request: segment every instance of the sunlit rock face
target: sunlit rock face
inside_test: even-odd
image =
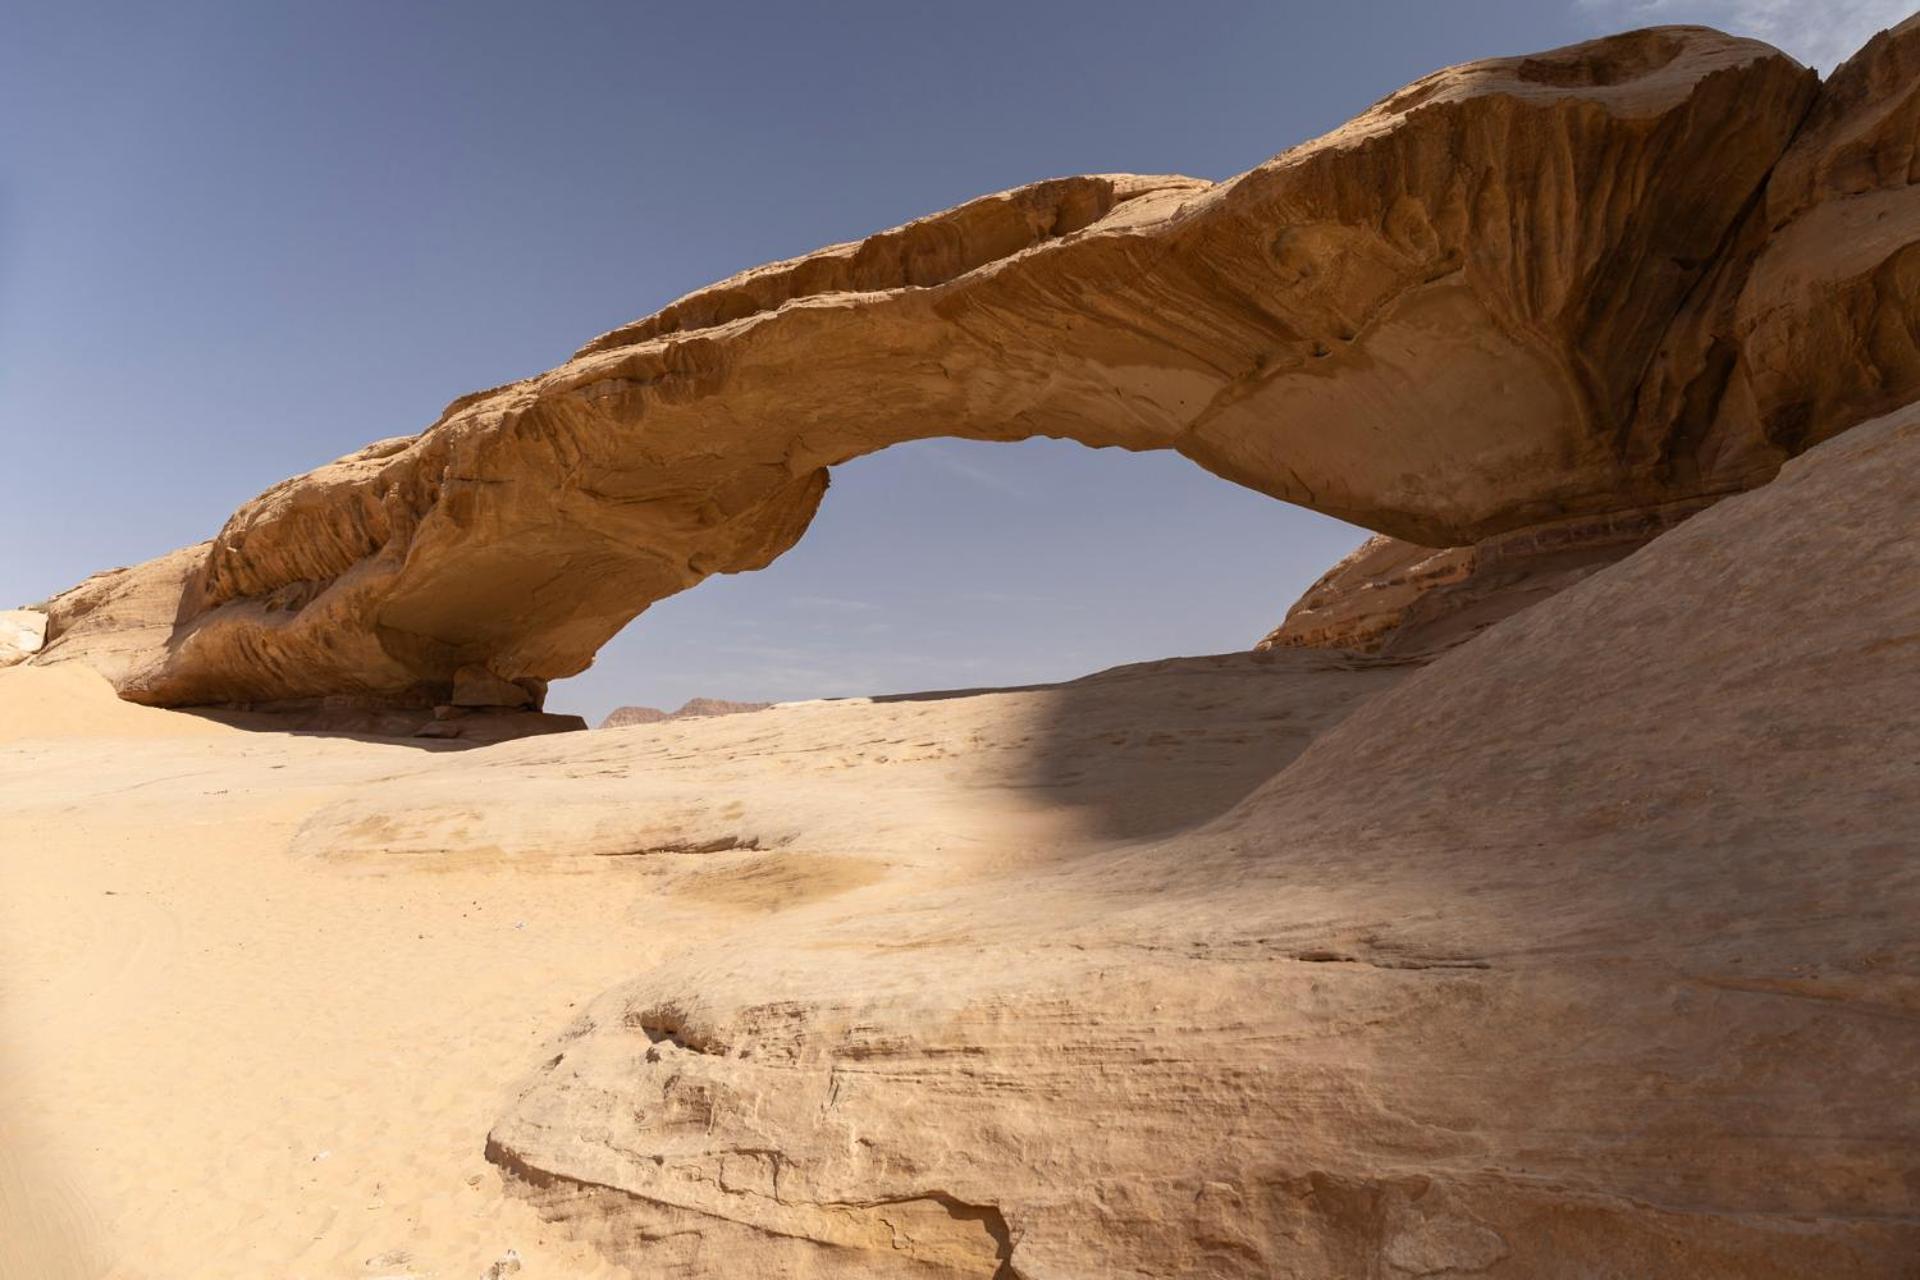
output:
[[[1622,513],[1551,521],[1469,545],[1441,547],[1378,536],[1318,581],[1259,647],[1297,645],[1427,655],[1545,598],[1626,554],[1713,500],[1729,481],[1771,473],[1776,461],[1920,395],[1920,166],[1920,15],[1876,37],[1829,78],[1709,275],[1682,308],[1639,395],[1634,436],[1663,442],[1672,482],[1700,485],[1703,496]]]
[[[190,579],[169,644],[122,684],[129,697],[160,703],[255,701],[350,693],[436,703],[466,666],[512,681],[566,677],[645,606],[714,574],[763,567],[804,533],[834,465],[902,440],[942,435],[1011,440],[1047,434],[1099,446],[1175,449],[1231,481],[1426,545],[1457,545],[1536,523],[1736,490],[1766,478],[1790,449],[1732,412],[1682,439],[1639,398],[1669,332],[1740,231],[1819,90],[1814,76],[1770,47],[1697,28],[1666,28],[1439,72],[1394,95],[1348,125],[1219,185],[1176,177],[1090,176],[1019,187],[854,243],[744,273],[590,343],[556,371],[458,400],[422,435],[385,441],[274,488],[233,514]]]
[[[1671,423],[1672,448],[1709,468],[1729,449],[1792,454],[1872,416],[1905,405],[1920,391],[1920,143],[1920,14],[1872,40],[1828,79],[1715,270],[1676,320],[1658,365],[1642,396],[1642,421]]]
[[[958,699],[786,708],[677,730],[584,735],[595,782],[562,794],[520,755],[465,757],[433,792],[368,787],[308,823],[309,854],[352,862],[444,856],[446,834],[525,857],[758,837],[750,862],[702,870],[753,923],[641,966],[555,1033],[486,1143],[513,1188],[639,1274],[671,1276],[1137,1277],[1670,1276],[1731,1280],[1906,1276],[1920,1250],[1911,1172],[1920,1107],[1912,838],[1920,797],[1912,653],[1920,628],[1920,403],[1808,450],[1771,484],[1730,499],[1424,666],[1298,650],[1148,665],[1041,690]],[[1181,808],[1036,829],[1034,792]],[[986,879],[966,878],[997,804],[1026,817],[1016,855],[997,847]],[[1037,730],[1050,766],[993,786],[1007,736]],[[882,857],[890,878],[848,888],[854,852]],[[1191,784],[1239,774],[1234,796]]]
[[[0,610],[0,668],[21,662],[41,649],[44,643],[47,620],[46,612],[35,609]]]

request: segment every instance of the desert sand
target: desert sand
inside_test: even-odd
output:
[[[1085,696],[1072,737],[1092,759],[1050,755],[1058,691],[783,706],[774,711],[567,736],[564,748],[534,756],[435,753],[417,746],[235,730],[191,715],[123,703],[100,676],[73,666],[0,670],[0,927],[6,1043],[0,1200],[7,1276],[477,1276],[512,1248],[533,1275],[612,1276],[612,1264],[543,1223],[484,1156],[485,1136],[556,1033],[593,997],[691,940],[754,935],[844,895],[895,902],[925,883],[963,882],[1035,849],[1082,848],[1109,827],[1150,831],[1222,808],[1353,700],[1398,679],[1399,669],[1345,671],[1323,654],[1232,657],[1110,677],[1113,692]],[[1327,671],[1328,691],[1279,720],[1244,697],[1289,664]],[[549,790],[551,801],[482,802],[499,784]],[[768,848],[677,853],[732,838]],[[378,819],[401,793],[403,814],[387,826]],[[1026,778],[1041,761],[1063,776]]]

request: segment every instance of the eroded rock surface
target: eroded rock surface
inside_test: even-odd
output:
[[[17,664],[43,648],[47,624],[47,613],[38,609],[0,610],[0,667]]]
[[[44,603],[48,614],[44,649],[33,659],[42,666],[77,661],[96,670],[120,687],[137,673],[150,669],[173,637],[189,582],[203,569],[210,543],[199,543],[135,565],[100,572]]]
[[[1427,657],[1458,644],[1499,621],[1538,603],[1624,557],[1704,507],[1703,502],[1683,502],[1637,511],[1537,525],[1464,547],[1431,548],[1376,534],[1327,572],[1289,609],[1282,624],[1255,645],[1258,650],[1286,647],[1330,648],[1401,657]]]
[[[1011,440],[1047,434],[1098,446],[1173,449],[1237,483],[1427,545],[1457,545],[1543,522],[1626,511],[1742,489],[1769,476],[1794,443],[1729,410],[1698,430],[1642,388],[1672,324],[1715,279],[1816,95],[1816,78],[1773,49],[1699,28],[1656,28],[1529,57],[1473,63],[1417,81],[1345,127],[1221,184],[1171,177],[1093,176],[1038,183],[718,284],[589,344],[556,371],[458,400],[421,436],[384,441],[269,491],[231,517],[189,582],[168,646],[121,685],[129,697],[159,703],[245,702],[349,693],[437,704],[462,668],[479,666],[506,682],[569,676],[639,610],[712,574],[763,567],[804,532],[836,463],[928,434]]]
[[[1700,462],[1741,440],[1790,453],[1911,401],[1920,389],[1920,198],[1920,14],[1875,38],[1828,79],[1795,138],[1715,269],[1683,310],[1642,400],[1652,421],[1674,421],[1673,444],[1683,450],[1692,440]]]
[[[1086,843],[967,864],[964,828],[939,867],[914,868],[920,841],[871,808],[866,830],[900,851],[886,879],[786,909],[780,924],[689,949],[597,1001],[561,1036],[487,1143],[492,1159],[549,1213],[647,1275],[712,1275],[755,1269],[831,1276],[1490,1275],[1638,1274],[1762,1278],[1903,1276],[1920,1246],[1911,1170],[1920,1135],[1920,964],[1910,927],[1920,896],[1910,863],[1920,798],[1911,639],[1920,632],[1920,406],[1820,445],[1766,488],[1722,502],[1617,563],[1381,688],[1273,762],[1271,776],[1215,818],[1166,836]],[[797,869],[840,848],[842,832],[804,817],[778,856]],[[765,734],[789,711],[675,731]],[[364,832],[366,811],[345,810],[312,834]],[[846,708],[862,718],[929,708],[907,702]],[[1282,665],[1283,684],[1310,698],[1312,671]],[[600,756],[653,730],[594,736]],[[835,790],[824,777],[807,788],[819,816]]]

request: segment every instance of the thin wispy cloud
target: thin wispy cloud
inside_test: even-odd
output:
[[[1030,499],[1033,495],[1026,489],[988,468],[976,465],[957,456],[951,451],[940,446],[921,442],[915,456],[944,470],[1001,493],[1022,499]]]
[[[885,612],[886,606],[873,602],[827,595],[809,594],[800,594],[787,597],[789,603],[795,607],[845,613],[870,613]]]
[[[1603,18],[1613,27],[1631,27],[1675,23],[1706,25],[1765,41],[1825,74],[1854,53],[1876,33],[1900,23],[1913,13],[1912,0],[1575,0],[1580,9]]]

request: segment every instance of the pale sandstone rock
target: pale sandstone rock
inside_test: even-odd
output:
[[[598,727],[604,729],[659,723],[672,718],[672,713],[654,707],[631,705],[625,705],[616,708],[605,717]]]
[[[525,1044],[531,1009],[557,1030],[484,1145],[518,1192],[640,1275],[1095,1275],[1899,1277],[1920,1251],[1911,1168],[1920,1137],[1920,966],[1910,832],[1920,827],[1912,637],[1920,633],[1920,414],[1910,411],[1821,444],[1765,489],[1729,500],[1427,665],[1297,650],[1153,664],[1040,690],[804,705],[436,756],[385,745],[230,734],[203,720],[114,703],[91,714],[188,726],[192,740],[57,745],[81,671],[8,670],[50,692],[3,716],[7,847],[57,849],[47,869],[115,855],[18,908],[8,927],[23,1001],[54,980],[76,993],[64,1041],[27,1015],[19,1028],[61,1070],[22,1072],[4,1102],[64,1117],[68,1156],[111,1171],[118,1263],[164,1274],[240,1273],[317,1246],[309,1204],[235,1204],[194,1181],[218,1163],[284,1178],[273,1152],[312,1151],[313,1123],[287,1124],[301,1094],[384,1099],[401,1140],[369,1123],[354,1135],[419,1254],[448,1248],[489,1204],[450,1199],[449,1142],[501,1085],[488,1042]],[[169,637],[183,576],[160,561],[69,592],[53,647],[133,668],[141,644]],[[636,978],[595,1000],[576,1024],[523,940],[612,930],[645,920],[607,951]],[[467,877],[432,937],[415,923],[435,896],[407,886],[399,937],[363,929],[387,877],[326,874],[439,863]],[[246,846],[190,892],[102,896],[165,871],[146,839],[178,857],[216,839]],[[1792,442],[1758,434],[1750,452],[1693,450],[1702,495],[1767,472]],[[249,598],[261,617],[334,607],[325,572]],[[489,935],[465,914],[503,882],[542,908]],[[385,1213],[362,1195],[311,1256],[361,1261],[362,1214]],[[242,964],[212,983],[196,957],[228,916],[267,924],[224,940]],[[1676,458],[1730,420],[1731,390],[1668,442]],[[274,680],[304,679],[309,656],[296,645],[262,649]],[[407,1046],[439,1025],[439,1057],[365,1054],[370,1038]],[[546,882],[589,883],[594,910],[563,914]],[[234,1054],[178,1044],[182,1006]],[[484,865],[545,860],[574,874],[507,879]],[[298,877],[263,877],[297,824]],[[410,448],[403,441],[341,464],[375,472]],[[543,416],[535,411],[507,433],[537,455]],[[105,951],[74,982],[74,935]],[[228,896],[177,930],[196,893]],[[509,1236],[545,1253],[561,1231]],[[369,644],[349,609],[339,643]],[[412,985],[431,959],[446,986]]]
[[[43,647],[47,628],[48,617],[44,611],[38,609],[0,610],[0,667],[10,666],[25,660]]]
[[[96,670],[120,687],[139,678],[140,673],[162,660],[178,620],[187,583],[201,570],[210,543],[199,543],[133,566],[103,571],[45,602],[48,615],[45,648],[33,658],[40,666],[79,661]]]
[[[1903,1275],[1920,1246],[1909,1170],[1920,1136],[1920,969],[1911,932],[1920,890],[1908,867],[1920,803],[1911,637],[1920,633],[1920,405],[1820,446],[1764,489],[1723,502],[1621,561],[1400,679],[1279,758],[1269,779],[1214,820],[1162,837],[1067,841],[1022,857],[917,873],[877,772],[841,797],[823,776],[779,857],[801,870],[858,822],[901,863],[882,882],[788,904],[780,923],[693,945],[596,1002],[559,1038],[489,1140],[489,1155],[552,1215],[649,1275],[1020,1276],[1678,1275],[1772,1280]],[[539,747],[449,766],[511,780]],[[586,738],[600,764],[664,727]],[[370,814],[349,809],[312,830],[365,841]],[[672,733],[766,739],[723,720]],[[846,708],[851,717],[927,711],[906,701]]]
[[[1696,439],[1643,412],[1638,391],[1674,316],[1700,288],[1805,114],[1816,80],[1776,50],[1699,28],[1666,28],[1439,72],[1392,96],[1352,123],[1220,185],[1173,177],[1094,176],[1039,183],[718,284],[591,343],[554,372],[458,400],[419,438],[389,440],[270,490],[229,519],[191,583],[162,662],[123,684],[129,697],[166,704],[279,700],[343,693],[442,703],[455,670],[480,664],[504,679],[566,677],[646,605],[715,574],[762,567],[800,537],[825,490],[828,467],[896,442],[934,434],[1008,440],[1048,434],[1100,446],[1174,449],[1229,480],[1424,544],[1462,543],[1545,521],[1638,509],[1762,481],[1787,452],[1752,423],[1725,419],[1704,462]]]
[[[0,671],[0,835],[17,1063],[0,1110],[62,1123],[0,1164],[35,1190],[63,1172],[114,1210],[98,1272],[253,1275],[287,1257],[351,1265],[400,1244],[437,1275],[478,1275],[512,1242],[538,1275],[621,1274],[583,1254],[588,1239],[636,1275],[942,1275],[1616,1276],[1901,1277],[1918,1250],[1909,1172],[1920,1135],[1911,831],[1920,827],[1911,636],[1920,633],[1920,541],[1913,536],[1920,426],[1911,414],[1830,440],[1759,492],[1730,500],[1428,665],[1301,649],[1152,663],[1041,689],[823,702],[447,753],[297,734],[257,735],[121,701],[78,665]],[[247,1213],[204,1172],[246,1168]]]

